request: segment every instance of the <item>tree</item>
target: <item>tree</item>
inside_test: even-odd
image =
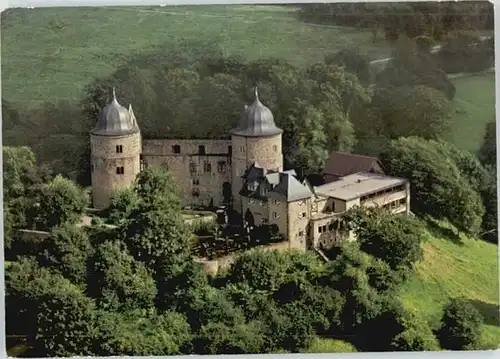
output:
[[[87,194],[77,185],[73,182],[59,175],[49,183],[40,187],[36,194],[38,199],[30,209],[29,209],[33,223],[40,229],[49,229],[66,222],[74,224],[80,219],[82,214],[89,204],[89,200]]]
[[[3,146],[2,150],[3,152],[3,174],[4,196],[5,200],[7,201],[13,198],[21,196],[24,194],[25,184],[23,180],[24,174],[28,172],[30,168],[35,167],[36,159],[34,154],[29,147],[13,147]]]
[[[89,295],[96,299],[100,307],[113,310],[129,310],[141,308],[149,308],[154,307],[157,291],[152,275],[151,271],[146,268],[143,263],[137,262],[128,252],[126,248],[122,243],[117,241],[113,242],[106,242],[98,246],[90,262],[90,268],[89,279],[87,288]]]
[[[85,297],[81,290],[65,279],[61,278],[55,284],[48,292],[43,294],[39,300],[39,308],[36,322],[37,328],[37,332],[35,344],[35,350],[43,356],[82,356],[91,354],[95,336],[95,306],[93,301],[89,298]]]
[[[409,179],[411,185],[410,189],[412,200],[412,211],[419,214],[429,215],[439,219],[447,218],[460,231],[468,233],[477,233],[481,225],[481,221],[484,211],[480,196],[466,179],[462,177],[460,172],[453,160],[439,149],[435,142],[425,140],[415,137],[410,137],[391,141],[387,150],[382,153],[380,157],[386,171],[391,175]]]
[[[441,326],[437,332],[437,336],[442,347],[449,350],[472,350],[477,348],[481,333],[481,326],[483,319],[478,311],[469,303],[463,299],[454,298],[444,308],[444,312],[441,321]]]
[[[124,241],[128,249],[135,259],[143,262],[160,277],[167,278],[173,273],[156,272],[161,267],[163,271],[178,265],[183,265],[190,259],[191,243],[191,234],[181,215],[179,199],[176,194],[176,189],[171,176],[166,169],[156,167],[147,169],[138,175],[134,189],[139,199],[139,204],[130,214],[123,224],[122,229],[124,236]]]
[[[195,352],[198,354],[221,355],[226,354],[256,354],[261,353],[263,338],[258,323],[240,324],[230,327],[222,323],[212,322],[200,328],[194,341]]]
[[[87,261],[92,249],[87,233],[83,230],[74,226],[73,224],[64,223],[57,227],[53,228],[51,235],[42,245],[41,251],[38,256],[38,260],[40,264],[58,272],[73,283],[80,285],[84,285],[87,278]]]
[[[449,100],[453,99],[455,94],[455,87],[447,77],[446,73],[439,68],[430,54],[418,50],[414,41],[407,38],[401,38],[398,42],[392,58],[389,62],[384,70],[377,75],[376,86],[379,88],[386,88],[406,86],[414,87],[415,86],[423,86],[431,88],[443,93],[445,97]]]
[[[95,350],[96,355],[102,356],[137,355],[143,356],[154,355],[178,355],[186,353],[186,349],[189,348],[192,336],[189,326],[185,319],[181,314],[173,312],[167,312],[160,314],[153,311],[133,310],[123,313],[104,311],[98,311],[96,318],[98,333]]]
[[[421,247],[423,229],[421,224],[416,220],[410,217],[396,216],[389,212],[382,210],[375,210],[374,212],[362,214],[357,220],[355,224],[356,228],[356,235],[360,244],[360,249],[365,252],[388,263],[391,269],[395,271],[407,268],[411,268],[417,262],[423,259],[423,253]]]
[[[299,145],[297,157],[297,164],[308,173],[316,173],[322,168],[329,155],[327,147],[328,143],[328,138],[325,132],[323,114],[315,108],[309,107],[305,112],[303,119],[304,122],[298,135],[298,139]]]
[[[236,258],[230,269],[227,277],[230,282],[235,283],[239,283],[246,282],[253,290],[261,290],[271,292],[276,291],[285,280],[286,270],[289,265],[286,256],[276,251],[271,251],[254,250],[244,253]]]
[[[108,214],[107,219],[108,223],[115,225],[121,225],[129,216],[132,211],[138,206],[139,198],[132,188],[126,188],[115,192],[112,197],[110,205],[106,211]]]
[[[367,56],[359,52],[359,49],[344,49],[332,54],[325,56],[325,62],[329,65],[334,64],[345,68],[346,71],[356,75],[359,80],[362,84],[369,84],[371,80],[371,76],[370,65],[369,60]]]
[[[448,128],[451,105],[444,95],[437,90],[424,86],[418,85],[416,86],[403,86],[388,88],[378,88],[375,93],[370,108],[374,121],[370,125],[378,129],[377,136],[393,139],[400,137],[418,136],[427,139],[435,139],[441,137]]]
[[[496,156],[496,122],[492,121],[487,124],[482,146],[480,150],[479,157],[481,159],[482,163],[491,165],[496,166],[496,161],[497,163]]]

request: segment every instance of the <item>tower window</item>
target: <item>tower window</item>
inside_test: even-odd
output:
[[[123,146],[121,145],[117,145],[116,148],[116,153],[123,153]]]
[[[232,155],[232,146],[228,146],[228,154],[231,155]]]
[[[175,154],[180,154],[181,150],[181,147],[178,145],[173,145],[172,148],[172,152]]]
[[[123,175],[124,173],[124,168],[122,165],[121,167],[117,167],[116,170],[116,174]]]
[[[205,155],[206,151],[205,152],[205,147],[204,145],[200,145],[199,148],[199,154],[201,155]]]
[[[211,166],[210,162],[205,162],[204,165],[204,171],[207,172],[211,172]]]
[[[226,163],[223,161],[219,161],[218,164],[218,171],[222,173],[224,173],[226,170]]]

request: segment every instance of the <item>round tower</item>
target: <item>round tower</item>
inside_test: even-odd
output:
[[[113,88],[113,100],[101,112],[96,125],[90,132],[91,150],[91,165],[92,197],[94,209],[103,209],[108,207],[114,190],[126,188],[133,184],[137,175],[140,171],[140,158],[142,150],[141,135],[131,106],[127,109],[119,104],[116,98],[115,90]]]
[[[245,110],[237,127],[231,131],[232,149],[232,183],[233,209],[237,211],[241,214],[241,201],[239,193],[242,188],[243,182],[242,176],[249,167],[255,163],[260,167],[268,171],[274,171],[279,172],[283,171],[282,136],[283,130],[277,127],[275,124],[273,115],[270,109],[262,104],[259,99],[257,88],[255,88],[255,95],[254,102],[249,106],[245,106]]]

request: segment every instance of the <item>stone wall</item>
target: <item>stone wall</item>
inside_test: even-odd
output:
[[[231,192],[231,158],[229,154],[231,150],[231,141],[227,140],[144,140],[142,156],[145,166],[164,166],[168,168],[176,183],[183,206],[202,206],[206,207],[211,205],[218,206],[225,204]],[[201,149],[204,154],[200,154],[200,146],[205,146]]]
[[[114,137],[106,136],[97,136],[91,135],[91,169],[93,206],[98,209],[102,209],[109,206],[111,196],[115,190],[126,188],[133,184],[137,175],[140,171],[141,137],[139,133],[131,135]],[[118,168],[122,169],[124,173],[119,173]],[[117,150],[117,146],[120,146],[120,151]]]
[[[233,179],[232,188],[234,207],[237,211],[243,212],[241,199],[239,193],[243,184],[243,180],[241,177],[249,167],[255,162],[262,168],[268,170],[283,171],[282,138],[281,133],[279,135],[267,137],[250,137],[232,136],[232,177]]]
[[[202,265],[206,273],[214,276],[221,271],[229,269],[232,263],[234,263],[235,259],[244,252],[232,254],[222,257],[216,259],[210,260],[203,258],[195,258],[194,261]],[[275,250],[286,250],[291,248],[289,241],[284,241],[282,242],[276,243],[268,245],[260,246],[253,248],[266,251]]]

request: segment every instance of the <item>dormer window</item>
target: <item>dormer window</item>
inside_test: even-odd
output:
[[[247,187],[249,191],[255,191],[257,188],[257,183],[255,182],[251,182],[247,184]]]

